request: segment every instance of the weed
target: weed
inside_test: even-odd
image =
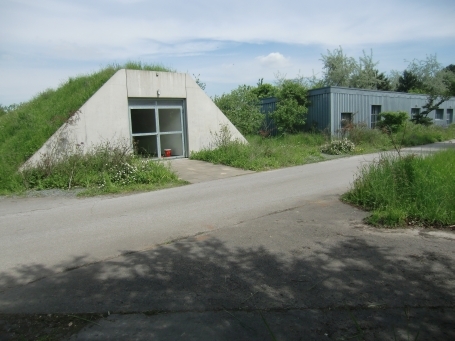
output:
[[[327,144],[321,147],[321,152],[326,154],[333,155],[338,155],[351,153],[355,151],[355,144],[347,139],[348,138],[345,138],[341,140],[334,140]]]
[[[71,153],[72,147],[62,155],[58,154],[54,155],[50,153],[37,163],[24,167],[20,173],[24,187],[28,189],[36,189],[40,190],[53,188],[70,189],[75,187],[86,188],[91,194],[114,193],[126,190],[142,189],[167,186],[172,184],[176,185],[181,183],[178,178],[164,163],[141,158],[133,154],[130,146],[125,140],[116,143],[106,142],[84,152],[79,144]]]
[[[221,138],[223,134],[221,131],[215,141],[214,145],[221,145],[213,150],[209,149],[191,153],[191,158],[210,162],[217,164],[223,164],[239,168],[259,171],[305,164],[311,162],[320,161],[324,159],[320,154],[319,147],[324,141],[324,136],[320,134],[309,134],[283,135],[276,137],[247,136],[248,144],[245,144],[238,141],[230,141],[226,138]]]
[[[417,224],[437,226],[455,225],[455,212],[452,207],[455,200],[455,179],[452,174],[455,164],[455,150],[447,150],[425,157],[410,155],[400,157],[389,154],[385,155],[378,160],[361,168],[357,178],[354,182],[350,191],[343,195],[344,200],[372,211],[372,215],[366,220],[374,225],[397,226],[403,226],[407,224]]]
[[[213,136],[213,141],[211,145],[211,148],[223,148],[228,147],[231,142],[238,142],[233,139],[233,138],[232,134],[227,124],[222,124],[221,123],[219,132],[211,132],[212,138]]]

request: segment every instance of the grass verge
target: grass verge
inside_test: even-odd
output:
[[[321,134],[309,134],[284,135],[272,138],[264,138],[260,136],[247,136],[248,144],[237,142],[219,143],[217,148],[213,150],[204,150],[192,153],[190,158],[218,164],[221,164],[244,169],[256,171],[260,171],[284,167],[300,165],[312,162],[324,160],[320,152],[320,146],[325,142],[325,137]]]
[[[321,153],[321,149],[326,153],[337,155],[352,155],[387,151],[392,149],[426,144],[448,140],[455,138],[455,124],[448,127],[431,126],[426,127],[409,123],[404,130],[388,135],[377,129],[371,129],[361,124],[355,125],[343,134],[342,139],[332,141],[336,150],[330,151],[329,137],[321,133],[302,133],[291,135],[283,135],[275,137],[262,137],[258,135],[245,136],[249,144],[237,142],[230,142],[230,135],[223,126],[220,131],[213,134],[213,148],[191,153],[191,158],[218,164],[256,171],[260,171],[305,164],[324,160],[329,157]],[[350,142],[354,143],[355,148],[351,148]],[[344,148],[345,143],[350,148]],[[340,147],[335,143],[340,142]],[[343,143],[345,137],[347,142]]]
[[[389,154],[385,155],[378,160],[361,168],[357,178],[354,182],[350,191],[344,194],[341,198],[346,202],[360,206],[373,213],[367,219],[367,223],[392,227],[419,224],[426,226],[441,227],[455,225],[455,178],[452,173],[455,168],[455,150],[449,149],[424,157],[413,155],[400,157]]]

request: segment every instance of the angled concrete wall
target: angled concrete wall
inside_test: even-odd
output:
[[[107,142],[125,141],[132,144],[129,116],[128,98],[173,99],[182,99],[186,101],[187,147],[190,152],[210,148],[213,141],[213,133],[220,130],[221,125],[227,125],[234,139],[247,143],[243,136],[188,74],[150,71],[128,70],[122,69],[115,73],[78,111],[69,121],[60,127],[52,137],[27,161],[25,165],[35,164],[47,154],[59,155],[74,148],[78,145],[88,150],[94,146]]]
[[[213,140],[213,136],[212,134],[219,131],[221,125],[227,125],[234,139],[237,139],[246,143],[245,139],[237,129],[227,118],[213,102],[189,75],[186,75],[187,107],[188,136],[189,148],[190,152],[200,150],[204,148],[210,148],[210,145]]]

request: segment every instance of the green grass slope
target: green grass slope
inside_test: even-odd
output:
[[[0,116],[0,194],[18,191],[23,186],[21,178],[17,171],[20,166],[41,147],[54,132],[74,113],[104,84],[120,69],[130,69],[154,71],[175,71],[160,65],[150,65],[132,62],[121,65],[113,65],[91,74],[71,78],[56,89],[49,89],[41,93],[29,101],[21,104],[14,110]]]

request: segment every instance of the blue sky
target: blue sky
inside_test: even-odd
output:
[[[430,54],[435,54],[442,65],[455,64],[455,2],[451,0],[369,0],[282,1],[196,0],[191,1],[109,0],[0,0],[0,104],[7,105],[28,100],[48,88],[54,88],[72,76],[94,72],[111,63],[122,63],[129,60],[163,64],[179,71],[197,75],[207,84],[206,91],[211,96],[227,92],[241,84],[256,84],[260,77],[273,84],[277,72],[288,77],[320,75],[322,70],[321,55],[340,46],[347,55],[358,58],[364,49],[368,54],[372,50],[380,71],[403,70],[411,59],[423,59]]]

